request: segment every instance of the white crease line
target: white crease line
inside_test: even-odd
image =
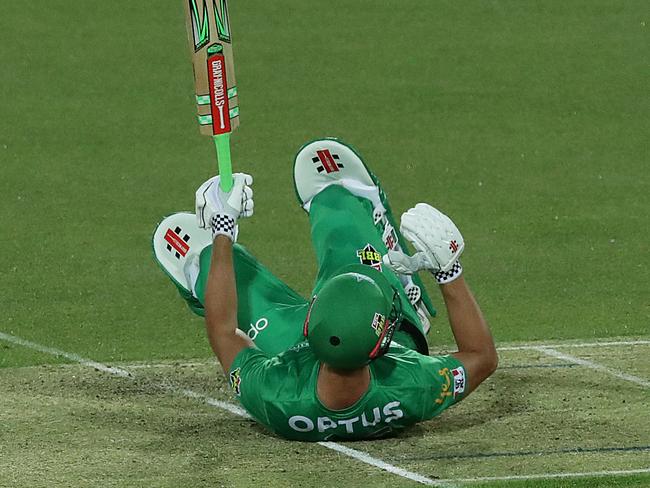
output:
[[[563,353],[552,348],[543,346],[533,348],[537,351],[553,357],[584,366],[594,370],[598,370],[627,381],[646,387],[650,387],[650,381],[646,380],[642,378],[613,369],[594,362]]]
[[[74,353],[70,353],[45,346],[17,337],[0,332],[0,339],[9,342],[31,349],[50,355],[58,357],[62,357],[74,362],[78,363],[84,366],[93,368],[103,372],[122,377],[132,377],[131,373],[123,369],[109,366],[87,359],[81,357]]]
[[[442,483],[392,465],[361,451],[355,450],[333,442],[319,442],[320,445],[348,456],[364,463],[381,469],[395,475],[426,485],[434,486],[452,487],[449,482]],[[44,353],[58,357],[62,357],[85,366],[120,377],[134,378],[133,374],[124,369],[111,367],[82,357],[76,354],[63,351],[45,346],[11,335],[0,332],[0,340],[12,343]],[[165,385],[161,385],[165,389],[186,397],[203,401],[207,404],[245,418],[251,418],[249,414],[237,405],[215,399],[193,390],[176,388]]]
[[[317,443],[323,446],[341,453],[359,460],[363,462],[400,476],[425,485],[434,486],[448,487],[456,480],[433,480],[418,474],[388,464],[383,461],[373,457],[366,453],[332,442],[327,442],[323,441]]]
[[[541,343],[537,344],[526,344],[518,346],[508,346],[498,347],[497,350],[502,351],[533,350],[539,347],[558,348],[564,348],[577,347],[581,348],[590,347],[599,348],[597,347],[621,346],[650,345],[650,340],[635,340],[633,341],[615,341],[601,342],[575,343],[569,342],[557,344],[545,344]]]
[[[251,419],[252,418],[243,408],[231,403],[218,400],[201,393],[186,389],[178,389],[172,388],[171,391],[175,392],[187,397],[203,401],[212,406],[216,407],[247,419]]]
[[[458,483],[473,483],[480,482],[503,481],[528,480],[567,478],[592,477],[598,477],[641,474],[650,473],[650,468],[645,468],[641,469],[619,470],[587,472],[552,473],[547,473],[532,475],[514,475],[498,477],[483,477],[469,478],[449,480]],[[444,479],[438,481],[443,482],[449,481]]]

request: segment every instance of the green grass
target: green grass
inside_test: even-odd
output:
[[[650,177],[647,170],[648,97],[647,2],[494,0],[459,3],[438,1],[274,2],[230,1],[242,124],[233,138],[234,167],[255,175],[256,216],[241,225],[241,241],[284,280],[306,295],[316,274],[306,218],[296,203],[291,178],[292,156],[305,140],[333,134],[356,146],[383,183],[397,215],[419,201],[428,201],[452,216],[466,238],[465,270],[499,342],[647,336],[650,319],[647,213],[650,208]],[[0,310],[0,331],[105,362],[176,360],[211,357],[200,320],[192,317],[153,261],[149,241],[155,224],[166,214],[193,207],[193,190],[216,171],[212,142],[199,136],[194,118],[193,85],[181,2],[157,5],[119,0],[103,4],[74,0],[5,4],[0,22],[5,41],[0,48],[0,113]],[[0,369],[64,362],[60,359],[0,341]],[[271,452],[292,452],[290,445],[250,432],[248,423],[237,432],[243,439],[237,459],[249,466],[259,458],[247,454],[261,443]],[[308,479],[283,458],[281,473],[273,453],[256,480],[270,486],[294,475],[296,487]],[[648,477],[536,482],[520,486],[641,486]],[[366,478],[397,486],[402,481],[344,459],[347,485]],[[59,424],[59,432],[41,440],[43,448],[80,442],[78,431]],[[432,344],[450,344],[451,338],[443,312],[430,335]],[[222,437],[220,422],[241,423],[209,410],[203,418]],[[115,417],[146,407],[126,401],[113,408]],[[208,457],[202,469],[186,469],[196,486],[210,464]],[[157,473],[163,476],[168,459],[153,449]],[[115,486],[139,486],[138,477],[115,480]],[[159,395],[155,401],[175,412],[174,400]],[[39,369],[46,384],[59,370]],[[185,419],[199,425],[193,406]],[[182,430],[172,442],[190,443]],[[316,447],[302,447],[317,457],[323,455]]]

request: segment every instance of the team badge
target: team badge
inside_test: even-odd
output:
[[[237,396],[240,396],[241,392],[240,388],[241,384],[241,379],[240,368],[237,368],[232,371],[231,371],[229,376],[230,382],[230,384],[233,390]]]
[[[186,256],[190,248],[189,244],[190,236],[182,231],[183,230],[177,225],[174,230],[168,228],[163,239],[167,242],[166,249],[178,259]]]
[[[380,271],[382,270],[382,256],[372,245],[368,243],[364,248],[357,251],[357,255],[359,258],[362,264],[370,266]]]
[[[375,312],[374,317],[371,326],[375,331],[378,336],[380,336],[383,332],[386,323],[386,319],[382,314],[376,313]]]

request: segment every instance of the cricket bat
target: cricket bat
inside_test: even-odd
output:
[[[195,85],[197,114],[201,134],[212,136],[217,154],[221,189],[225,192],[229,192],[233,184],[230,148],[230,135],[239,125],[239,110],[232,49],[232,40],[227,0],[183,0],[185,4],[186,24],[192,57]]]

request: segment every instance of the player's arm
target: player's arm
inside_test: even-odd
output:
[[[234,360],[242,349],[255,346],[251,340],[237,328],[237,296],[232,247],[237,235],[237,218],[251,216],[253,211],[252,188],[252,177],[244,174],[235,174],[233,188],[227,193],[222,191],[219,184],[219,177],[212,178],[204,183],[196,192],[196,214],[200,228],[211,229],[213,236],[213,249],[204,302],[207,334],[212,348],[227,375]]]
[[[444,214],[427,204],[420,203],[401,216],[401,231],[413,244],[418,252],[413,256],[407,256],[402,253],[390,251],[385,263],[398,272],[409,274],[424,269],[432,271],[440,286],[449,316],[450,323],[459,351],[453,354],[463,365],[469,378],[469,383],[464,391],[465,395],[472,391],[497,368],[498,358],[492,337],[488,326],[477,303],[462,276],[462,267],[458,259],[464,248],[464,240],[454,223]]]
[[[211,266],[209,271],[205,297],[205,316],[207,333],[210,344],[225,372],[228,373],[235,358],[242,349],[255,346],[250,338],[237,328],[237,299],[236,286],[233,262],[232,242],[227,236],[217,235],[213,244]]]
[[[468,377],[468,382],[465,391],[466,396],[495,371],[498,363],[498,357],[489,327],[475,299],[463,277],[459,277],[448,283],[439,285],[441,290],[447,310],[452,331],[459,351],[452,355],[460,360],[466,370]]]

